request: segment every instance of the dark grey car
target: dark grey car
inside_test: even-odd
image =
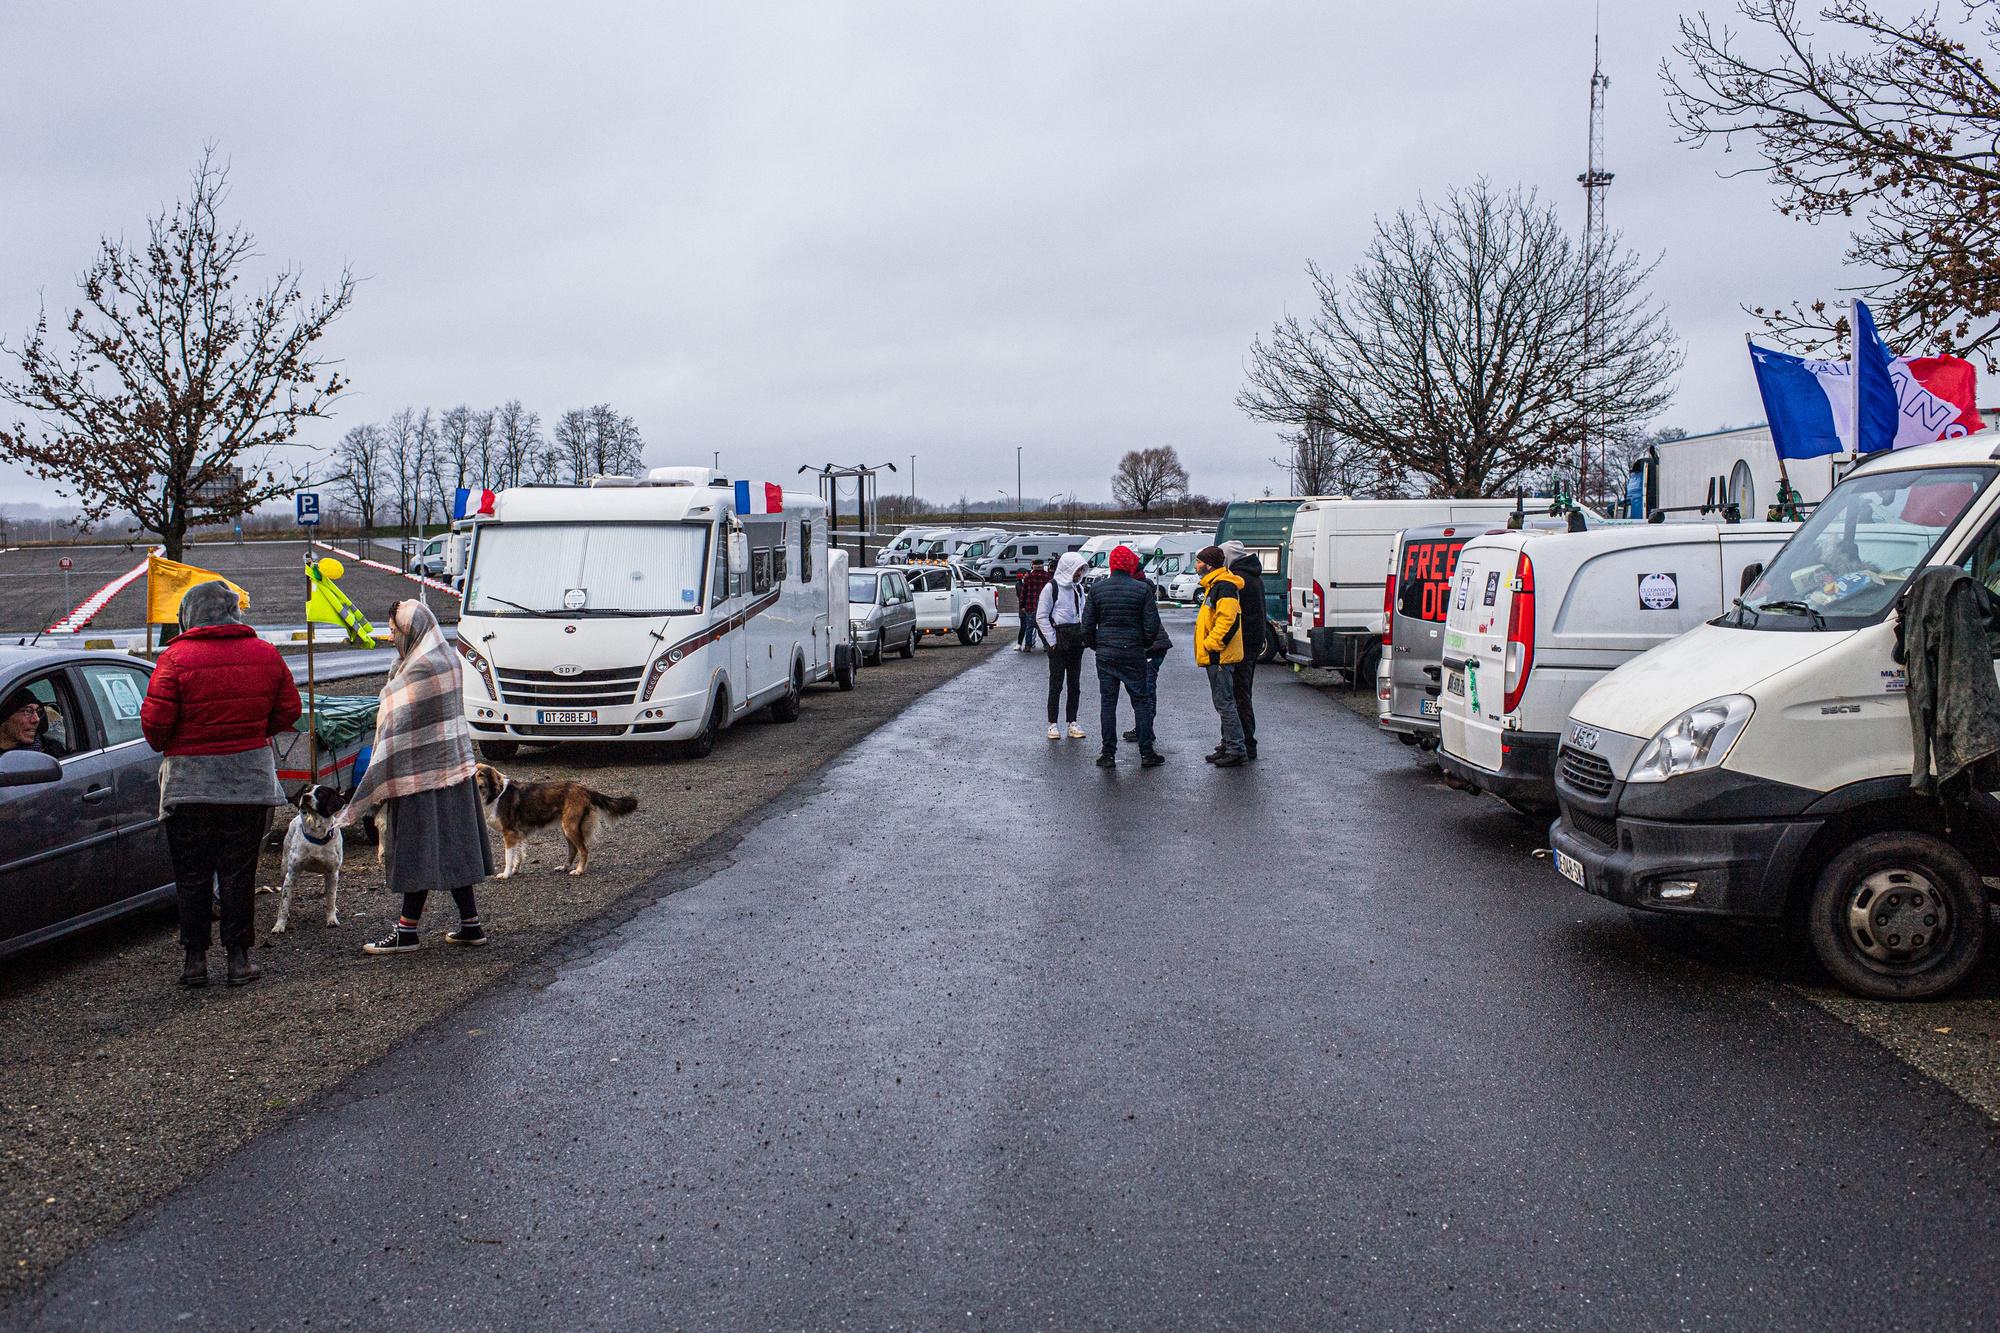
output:
[[[122,654],[30,647],[0,648],[0,701],[24,688],[43,707],[39,748],[0,751],[0,957],[79,928],[173,898],[173,876],[165,837],[157,816],[159,755],[142,738],[139,713],[152,668],[146,663]]]

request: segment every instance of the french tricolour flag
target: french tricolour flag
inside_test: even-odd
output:
[[[477,488],[457,488],[455,495],[453,516],[455,520],[476,516],[493,516],[496,497],[495,492],[489,489]]]
[[[1807,458],[1850,451],[1865,454],[1957,437],[1985,428],[1976,408],[1976,374],[1971,364],[1957,357],[1897,358],[1881,341],[1865,306],[1857,301],[1854,322],[1858,355],[1854,360],[1811,360],[1750,344],[1750,355],[1777,452],[1781,458]],[[1857,401],[1862,425],[1856,430]]]
[[[734,508],[738,516],[777,513],[783,510],[783,493],[780,486],[768,483],[756,483],[741,480],[734,482]]]

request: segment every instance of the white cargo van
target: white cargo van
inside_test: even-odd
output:
[[[1616,667],[1717,615],[1741,591],[1744,570],[1771,557],[1797,528],[1788,524],[1621,524],[1575,533],[1508,531],[1477,536],[1459,551],[1450,588],[1441,665],[1444,677],[1439,721],[1440,763],[1447,774],[1525,810],[1554,809],[1555,755],[1572,704]]]
[[[968,562],[980,578],[995,582],[1010,581],[1025,573],[1038,559],[1050,570],[1062,554],[1080,549],[1088,538],[1077,534],[1047,533],[1017,533],[993,544],[993,550],[983,559]]]
[[[1991,590],[2000,584],[2000,489],[1993,431],[1877,455],[1837,485],[1729,612],[1614,672],[1575,703],[1559,754],[1557,788],[1563,813],[1550,832],[1559,872],[1591,893],[1649,913],[1792,921],[1837,982],[1860,995],[1914,999],[1950,988],[1970,973],[1984,945],[1988,907],[1982,876],[2000,875],[1992,797],[1976,792],[1973,811],[1958,813],[1911,791],[1913,756],[1905,671],[1895,660],[1896,600],[1912,572],[1926,565],[1960,565]]]
[[[907,563],[917,548],[937,536],[944,534],[949,529],[934,527],[910,527],[904,529],[886,543],[876,555],[876,564],[881,565],[891,565]]]
[[[826,511],[820,497],[756,487],[757,504],[738,502],[744,483],[732,487],[704,468],[659,468],[640,483],[601,487],[531,486],[501,491],[492,517],[476,530],[456,646],[465,660],[465,714],[484,753],[506,759],[525,741],[584,740],[635,742],[686,741],[692,754],[706,756],[720,730],[763,706],[780,722],[797,719],[803,686],[834,671]],[[754,513],[774,492],[783,503],[776,512]]]
[[[1286,656],[1299,665],[1340,670],[1351,680],[1374,680],[1384,625],[1384,572],[1402,529],[1434,523],[1499,524],[1516,508],[1516,499],[1364,500],[1325,498],[1305,500],[1294,515],[1288,568]],[[1548,500],[1527,500],[1528,511],[1546,513]]]

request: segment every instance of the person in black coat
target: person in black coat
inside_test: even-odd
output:
[[[1261,560],[1239,541],[1233,540],[1222,545],[1227,569],[1244,580],[1239,596],[1242,610],[1243,661],[1231,665],[1234,700],[1245,740],[1245,758],[1252,761],[1258,756],[1252,691],[1256,666],[1264,652],[1269,634]]]
[[[1117,706],[1121,685],[1132,699],[1142,767],[1153,767],[1165,761],[1154,747],[1154,703],[1146,658],[1163,632],[1153,591],[1138,576],[1139,560],[1132,548],[1121,545],[1110,552],[1111,575],[1091,588],[1082,619],[1084,643],[1096,653],[1103,747],[1096,765],[1107,768],[1116,766]]]

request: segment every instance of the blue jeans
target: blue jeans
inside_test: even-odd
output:
[[[1154,701],[1152,686],[1156,667],[1150,669],[1145,659],[1100,654],[1097,658],[1097,673],[1100,690],[1100,725],[1102,729],[1102,753],[1115,753],[1119,734],[1117,715],[1120,686],[1131,697],[1135,714],[1139,748],[1142,754],[1154,750]]]
[[[1230,666],[1212,664],[1205,668],[1209,679],[1213,704],[1218,714],[1221,728],[1220,750],[1227,754],[1244,755],[1246,751],[1244,730],[1235,700],[1233,672]]]

